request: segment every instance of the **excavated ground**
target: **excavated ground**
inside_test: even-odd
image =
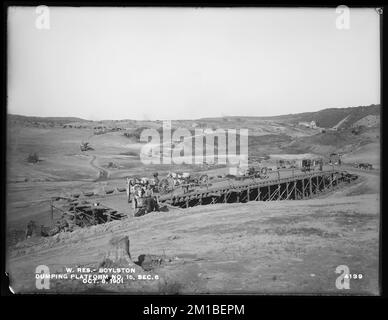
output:
[[[35,292],[46,292],[36,288],[35,270],[38,265],[47,265],[52,273],[64,273],[66,267],[84,267],[97,268],[102,262],[112,236],[128,236],[130,240],[130,250],[132,259],[135,263],[140,255],[149,254],[159,258],[161,263],[149,268],[143,268],[136,264],[128,264],[134,268],[131,279],[125,278],[123,284],[83,284],[81,280],[51,280],[50,292],[79,292],[102,291],[132,293],[152,292],[157,293],[280,293],[378,294],[380,202],[379,195],[379,175],[374,172],[357,172],[360,176],[360,181],[348,188],[339,190],[322,198],[299,201],[257,202],[200,206],[182,210],[177,209],[166,212],[154,212],[138,218],[132,218],[77,230],[71,233],[61,233],[51,238],[31,238],[18,244],[8,251],[7,267],[13,290],[18,293]],[[352,274],[362,275],[362,279],[350,279],[350,290],[340,290],[334,285],[338,276],[335,272],[337,265],[347,265]],[[139,276],[150,278],[139,280]]]

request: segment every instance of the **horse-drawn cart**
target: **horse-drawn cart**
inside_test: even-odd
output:
[[[262,179],[266,179],[269,177],[268,174],[268,168],[266,167],[257,168],[253,167],[250,167],[244,170],[240,169],[234,177],[235,180],[258,179],[256,178]]]
[[[207,186],[209,178],[207,174],[202,174],[192,175],[189,173],[173,173],[171,172],[164,178],[160,180],[158,187],[161,194],[165,194],[173,191],[179,188],[183,188],[185,192],[194,187],[203,186]]]

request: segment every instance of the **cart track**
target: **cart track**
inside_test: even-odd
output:
[[[110,177],[110,171],[106,170],[106,169],[95,164],[96,158],[96,156],[94,155],[92,155],[92,159],[89,162],[89,163],[93,169],[95,169],[98,173],[100,177],[100,173],[103,172],[107,179]]]

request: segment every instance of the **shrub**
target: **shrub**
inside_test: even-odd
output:
[[[35,163],[39,162],[39,157],[37,153],[35,151],[34,153],[30,153],[27,158],[27,161],[30,163]]]

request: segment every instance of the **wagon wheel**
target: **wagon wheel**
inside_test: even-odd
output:
[[[185,183],[186,185],[190,184],[194,185],[198,185],[200,184],[200,180],[199,177],[190,177]]]
[[[146,212],[145,208],[137,208],[136,210],[135,208],[134,217],[139,217],[145,214],[146,214]]]
[[[199,177],[199,179],[200,183],[205,184],[209,183],[208,182],[208,175],[206,174],[202,175]]]

